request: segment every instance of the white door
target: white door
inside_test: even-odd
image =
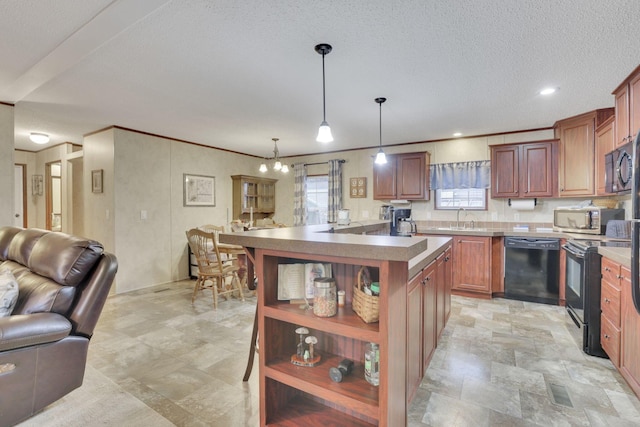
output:
[[[15,184],[14,197],[14,208],[15,212],[14,219],[14,226],[21,227],[26,227],[25,219],[24,204],[25,185],[24,178],[24,165],[17,164],[14,166],[15,170],[15,176],[14,180]]]

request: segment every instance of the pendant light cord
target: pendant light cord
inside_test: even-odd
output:
[[[326,108],[325,87],[325,54],[323,50],[322,57],[322,66],[323,86],[323,121],[326,121]]]
[[[379,105],[379,145],[381,149],[381,131],[382,127],[381,116],[382,102],[380,102]]]

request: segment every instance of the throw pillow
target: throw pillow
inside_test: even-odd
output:
[[[0,272],[0,317],[5,317],[10,316],[16,303],[18,295],[18,283],[10,270],[5,269]]]

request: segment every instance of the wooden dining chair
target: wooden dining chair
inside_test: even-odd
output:
[[[236,259],[224,259],[221,255],[215,233],[204,231],[198,228],[187,230],[186,235],[192,252],[197,261],[198,273],[191,302],[193,303],[198,292],[204,289],[211,289],[213,294],[214,309],[217,309],[218,301],[218,297],[230,295],[237,293],[240,299],[244,302],[244,296],[241,283],[238,274],[240,267]]]

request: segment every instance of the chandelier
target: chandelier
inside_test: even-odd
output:
[[[283,173],[288,173],[289,169],[288,165],[282,163],[279,157],[279,151],[277,146],[277,142],[280,138],[272,138],[274,145],[274,159],[273,170],[282,172]],[[263,173],[267,172],[268,168],[266,163],[266,159],[260,164],[259,171]]]

